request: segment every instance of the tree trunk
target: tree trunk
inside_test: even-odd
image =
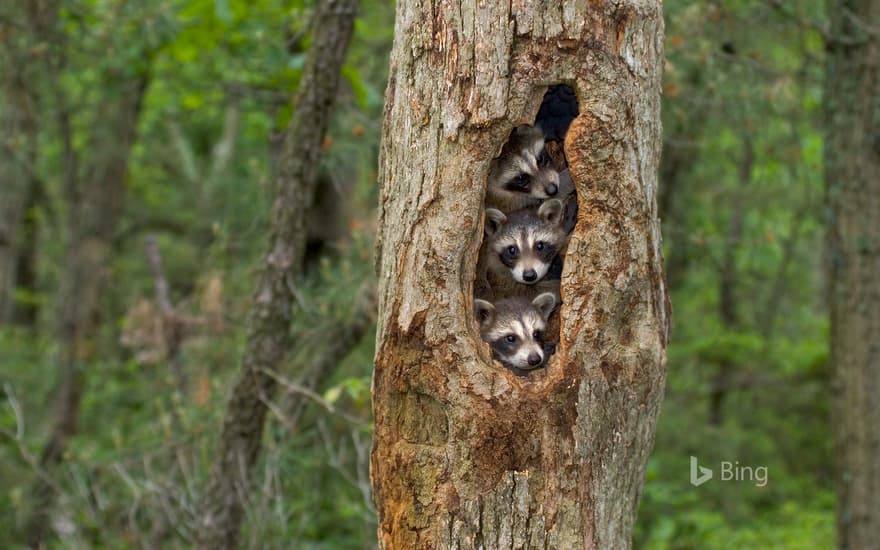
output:
[[[65,192],[68,212],[67,226],[68,242],[61,282],[58,334],[59,348],[58,355],[60,379],[55,399],[51,432],[40,458],[41,466],[50,467],[61,462],[69,440],[74,435],[85,382],[86,366],[96,358],[96,341],[101,325],[102,298],[108,288],[111,263],[112,238],[122,211],[129,155],[135,141],[138,120],[148,81],[147,75],[142,74],[130,79],[108,83],[102,127],[94,129],[87,149],[86,166],[81,182],[75,171],[75,163],[68,163]],[[38,547],[46,535],[49,511],[53,494],[51,488],[41,479],[34,488],[33,502],[34,508],[26,527],[29,545]]]
[[[23,217],[20,229],[15,270],[15,281],[16,293],[24,293],[24,299],[18,299],[14,300],[10,319],[12,323],[24,327],[35,329],[37,322],[40,308],[36,299],[38,279],[37,264],[38,250],[38,241],[40,226],[38,211],[46,197],[42,182],[35,176],[29,179],[29,186],[24,205]]]
[[[876,548],[880,526],[880,408],[876,405],[880,390],[880,132],[880,38],[876,24],[880,19],[880,3],[876,0],[833,0],[828,3],[832,26],[828,47],[825,98],[826,117],[825,172],[830,218],[827,228],[831,322],[831,360],[833,371],[832,421],[835,441],[838,543],[841,549]]]
[[[664,112],[664,138],[659,176],[658,211],[666,241],[670,244],[665,262],[665,274],[670,292],[682,286],[691,263],[697,252],[691,242],[691,225],[690,212],[694,207],[694,196],[698,179],[693,174],[695,167],[701,159],[702,150],[700,144],[709,120],[709,110],[693,101],[693,97],[680,97],[676,96],[666,97],[666,105],[673,107]],[[701,66],[693,66],[683,77],[683,87],[692,90],[701,90],[705,85],[706,70]],[[676,108],[676,103],[682,103],[682,107]]]
[[[375,428],[371,473],[378,514],[379,548],[628,548],[663,391],[669,307],[664,282],[656,195],[661,136],[659,113],[663,26],[661,1],[598,2],[549,0],[539,3],[435,0],[421,3],[399,2],[386,102],[380,165],[382,188],[377,268],[380,277],[377,347],[373,385]],[[565,260],[562,279],[561,344],[547,366],[526,379],[494,364],[473,320],[473,283],[483,227],[483,207],[489,166],[516,124],[533,123],[547,86],[561,83],[573,87],[581,112],[568,131],[564,147],[578,195],[579,216]]]
[[[41,14],[32,2],[25,5],[13,5],[0,9],[0,35],[6,36],[0,43],[0,64],[7,68],[0,76],[0,166],[0,324],[8,322],[15,311],[14,296],[19,268],[18,263],[22,241],[28,239],[28,201],[37,188],[38,104],[36,85],[38,78],[39,59],[32,53],[39,36]],[[20,26],[4,25],[3,16],[19,21]]]
[[[311,204],[324,136],[331,116],[341,71],[354,23],[358,0],[326,0],[318,3],[312,24],[312,41],[294,107],[294,114],[286,133],[280,160],[267,250],[249,314],[248,333],[240,374],[228,402],[219,447],[202,505],[198,539],[199,548],[235,548],[248,496],[251,472],[259,457],[267,403],[274,395],[276,380],[273,376],[291,345],[290,322],[295,302],[294,279],[301,271],[305,247],[305,207]]]
[[[0,109],[0,126],[3,136],[0,145],[0,324],[8,322],[12,316],[15,307],[14,298],[17,281],[19,252],[25,236],[22,231],[25,227],[28,198],[33,181],[31,171],[36,169],[30,150],[36,144],[36,119],[33,115],[31,106],[22,105],[22,97],[8,91],[4,95],[5,103]]]
[[[754,148],[751,136],[743,134],[743,154],[738,171],[738,180],[739,186],[731,200],[731,211],[725,241],[723,255],[718,273],[719,311],[719,319],[724,330],[732,333],[740,328],[740,319],[737,296],[740,278],[737,268],[738,253],[741,248],[746,210],[746,190],[751,184],[754,161]],[[723,424],[723,406],[731,386],[738,367],[733,358],[725,354],[718,362],[716,372],[712,378],[709,399],[709,413],[708,417],[710,425],[719,426]]]

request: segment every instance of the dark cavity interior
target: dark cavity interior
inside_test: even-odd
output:
[[[541,126],[548,141],[562,142],[569,127],[574,118],[580,113],[574,89],[566,85],[550,86],[544,97],[536,118],[535,123]]]

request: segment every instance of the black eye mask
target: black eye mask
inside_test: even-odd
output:
[[[508,181],[506,188],[511,191],[528,192],[530,187],[531,181],[531,177],[527,174],[521,174]]]
[[[548,264],[552,262],[557,256],[557,248],[553,245],[549,243],[543,242],[543,248],[539,251],[536,246],[536,252],[538,257],[543,263]]]
[[[509,268],[513,268],[516,264],[516,260],[519,256],[519,252],[517,249],[515,253],[511,254],[510,249],[514,247],[507,247],[501,252],[499,256],[502,263]]]
[[[513,356],[522,343],[518,337],[514,342],[507,342],[506,337],[502,337],[491,343],[491,347],[494,353],[501,359]]]

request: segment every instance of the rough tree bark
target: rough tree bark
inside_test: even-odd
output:
[[[665,382],[665,351],[669,319],[656,206],[657,168],[662,143],[659,113],[663,36],[662,6],[660,0],[505,2],[398,2],[381,151],[381,212],[378,247],[379,311],[374,380],[375,436],[371,472],[378,517],[379,548],[628,548]],[[516,124],[532,123],[548,84],[568,83],[577,93],[581,113],[567,133],[565,149],[579,198],[579,219],[564,263],[561,346],[548,365],[528,378],[518,377],[492,362],[472,317],[472,288],[483,227],[483,204],[489,164]]]
[[[146,73],[123,79],[118,75],[108,75],[100,127],[94,128],[84,155],[85,167],[82,174],[78,174],[72,158],[78,155],[70,147],[69,119],[62,114],[62,138],[67,144],[65,171],[65,199],[67,211],[67,249],[61,281],[58,321],[58,369],[60,378],[55,398],[51,431],[40,458],[41,466],[48,468],[62,461],[69,439],[74,435],[85,383],[86,367],[96,356],[96,340],[101,324],[102,298],[109,284],[112,239],[122,212],[129,155],[136,138],[138,120],[149,79]],[[28,520],[26,528],[29,544],[37,548],[47,534],[48,516],[53,495],[51,487],[40,479],[33,490],[33,511]]]
[[[294,106],[294,114],[286,133],[280,157],[267,251],[249,314],[248,334],[239,377],[234,386],[227,406],[219,447],[202,504],[198,538],[199,547],[212,549],[236,547],[249,490],[251,472],[259,457],[268,400],[272,399],[277,384],[274,375],[291,343],[290,324],[295,301],[294,279],[301,271],[305,247],[305,208],[312,200],[323,140],[332,112],[342,67],[353,27],[358,0],[326,0],[318,3],[312,20],[311,45]]]
[[[880,34],[876,25],[880,18],[880,3],[876,0],[831,0],[828,5],[832,25],[828,43],[825,93],[826,135],[824,156],[827,196],[830,214],[827,231],[831,325],[831,360],[833,371],[832,417],[836,465],[838,543],[841,549],[876,548],[880,525],[880,411],[876,399],[880,391]]]

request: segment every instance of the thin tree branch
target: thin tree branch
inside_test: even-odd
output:
[[[149,235],[146,240],[146,250],[148,262],[154,279],[156,298],[162,317],[162,331],[165,342],[169,364],[181,395],[185,395],[187,386],[187,379],[182,365],[181,348],[184,337],[184,324],[171,302],[169,284],[163,268],[162,259],[155,236]]]

